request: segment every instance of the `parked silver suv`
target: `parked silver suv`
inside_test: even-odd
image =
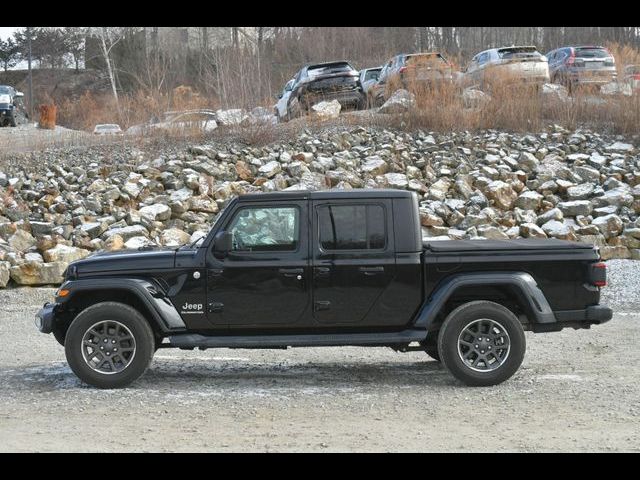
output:
[[[571,91],[579,85],[602,85],[616,80],[617,74],[614,57],[605,47],[597,46],[569,46],[556,49],[547,54],[551,79],[552,82],[563,84]]]
[[[465,70],[462,80],[465,87],[475,85],[483,89],[490,88],[492,84],[503,83],[524,83],[541,84],[549,81],[549,71],[546,57],[539,53],[535,46],[512,46],[486,50],[475,55]]]

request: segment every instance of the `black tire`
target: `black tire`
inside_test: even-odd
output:
[[[82,311],[72,322],[67,332],[65,342],[65,352],[68,363],[73,372],[83,381],[95,387],[106,389],[125,387],[144,374],[148,367],[155,351],[155,340],[153,332],[146,319],[136,310],[128,305],[116,302],[103,302],[91,306]],[[127,359],[119,360],[119,367],[126,363],[122,370],[106,372],[99,371],[89,365],[84,356],[86,353],[83,349],[83,340],[96,325],[102,326],[107,321],[116,325],[124,331],[130,333],[133,343],[133,351]],[[110,365],[114,365],[115,358],[120,358],[115,352]],[[109,360],[102,353],[98,352],[102,359]],[[108,326],[105,335],[109,334]],[[111,342],[106,342],[107,348]],[[116,346],[120,345],[119,341]]]
[[[447,316],[440,330],[438,341],[438,348],[441,360],[445,367],[458,379],[469,386],[489,386],[498,384],[510,378],[519,368],[523,360],[526,348],[526,342],[523,328],[517,317],[504,306],[488,301],[473,301],[458,307]],[[479,328],[479,336],[485,343],[466,346],[465,335],[474,327]],[[463,360],[463,355],[469,355],[468,361]],[[493,348],[492,353],[481,348]],[[475,368],[469,363],[476,362]],[[501,335],[498,340],[493,340],[495,334],[496,339]]]

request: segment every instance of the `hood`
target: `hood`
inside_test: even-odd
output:
[[[135,250],[99,253],[78,261],[72,263],[69,268],[74,267],[78,275],[94,273],[112,273],[125,271],[129,272],[134,271],[138,271],[143,272],[151,270],[174,268],[176,251],[173,249],[169,250],[165,249],[156,249],[143,251]]]

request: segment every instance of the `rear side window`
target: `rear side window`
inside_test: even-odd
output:
[[[611,56],[607,50],[603,48],[575,48],[575,56],[579,58],[606,58]]]
[[[318,207],[319,239],[320,246],[324,251],[349,250],[380,250],[386,247],[385,210],[381,205],[369,204],[367,205],[326,205]]]

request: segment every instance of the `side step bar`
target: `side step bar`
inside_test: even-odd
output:
[[[168,347],[189,348],[277,348],[323,346],[373,346],[377,345],[386,346],[408,344],[412,342],[425,340],[427,331],[411,329],[399,332],[385,333],[320,334],[297,335],[221,336],[206,336],[199,334],[180,334],[169,336],[169,343],[164,344]]]

